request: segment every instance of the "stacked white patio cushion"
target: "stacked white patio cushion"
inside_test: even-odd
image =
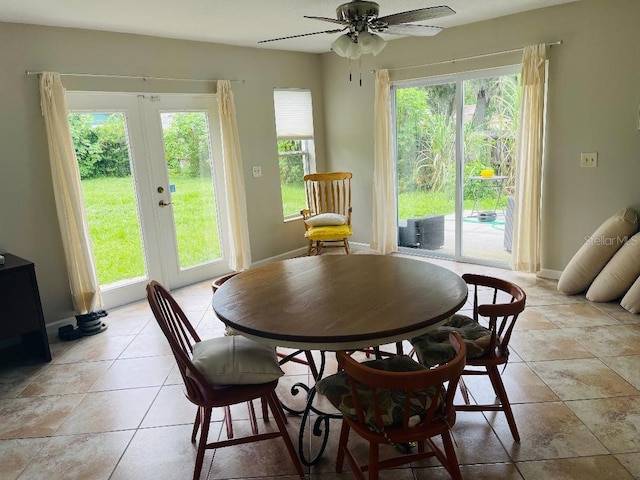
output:
[[[640,234],[636,235],[638,228],[638,214],[632,209],[626,208],[607,219],[587,240],[573,257],[563,272],[558,283],[558,290],[567,294],[577,294],[587,290],[587,298],[592,301],[607,302],[625,296],[621,305],[628,310],[627,305],[640,312],[640,283],[637,287],[640,270]]]
[[[640,275],[640,233],[637,233],[623,244],[620,248],[597,276],[589,288],[586,295],[587,299],[594,302],[608,302],[622,297],[630,288]]]

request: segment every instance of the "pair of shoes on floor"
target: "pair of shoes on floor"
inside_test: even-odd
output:
[[[107,325],[101,319],[109,314],[104,310],[97,310],[99,311],[78,315],[76,317],[78,329],[80,330],[83,336],[94,335],[102,332],[107,329]]]
[[[76,319],[79,327],[81,323],[86,323],[93,322],[99,319],[108,315],[108,313],[104,310],[99,310],[95,312],[90,312],[86,314],[76,315]]]
[[[101,319],[109,314],[104,310],[98,310],[98,311],[85,314],[76,315],[77,327],[76,329],[73,325],[66,325],[58,329],[58,335],[61,340],[69,341],[78,339],[84,336],[94,335],[102,332],[107,329],[107,325]]]

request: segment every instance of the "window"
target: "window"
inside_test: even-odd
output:
[[[279,167],[284,220],[297,217],[306,204],[303,178],[305,174],[315,171],[315,155],[313,137],[313,124],[311,94],[310,90],[288,90],[274,90],[274,103],[276,126]]]

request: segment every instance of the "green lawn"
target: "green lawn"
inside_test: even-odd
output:
[[[305,208],[306,202],[305,190],[303,185],[294,185],[286,184],[282,186],[283,210],[284,217],[299,215],[301,210]]]
[[[145,270],[141,234],[134,194],[132,177],[118,178],[92,179],[82,181],[82,186],[98,279],[100,285],[105,285],[121,280],[145,276]]]
[[[106,178],[83,180],[82,185],[99,284],[104,286],[118,281],[145,276],[145,270],[140,224],[139,226],[132,176],[123,178]],[[176,191],[172,196],[173,209],[178,240],[180,263],[183,268],[200,264],[211,259],[220,257],[220,248],[216,215],[216,208],[211,197],[211,181],[207,179],[180,178],[174,180]]]
[[[211,178],[198,178],[178,177],[170,180],[176,187],[176,191],[171,195],[179,253],[180,267],[186,268],[198,265],[221,258],[221,251],[217,215],[217,208],[212,188]]]

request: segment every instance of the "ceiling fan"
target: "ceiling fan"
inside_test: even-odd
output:
[[[339,24],[341,28],[264,40],[257,43],[264,43],[325,33],[330,34],[347,31],[332,43],[332,50],[339,55],[353,60],[359,58],[363,54],[371,53],[377,55],[384,47],[386,43],[377,33],[416,36],[432,36],[442,31],[441,27],[414,24],[412,23],[443,17],[457,13],[448,6],[437,6],[418,9],[402,12],[380,17],[378,4],[372,1],[353,0],[336,7],[336,19],[316,16],[305,16],[303,17]]]

